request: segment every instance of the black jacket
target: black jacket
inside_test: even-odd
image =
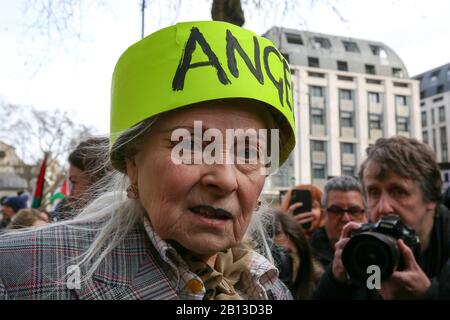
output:
[[[329,264],[333,261],[334,255],[334,251],[332,247],[324,227],[321,227],[314,231],[311,235],[309,239],[309,243],[312,250],[313,256],[316,260],[320,262],[323,268],[326,269]]]
[[[432,284],[427,294],[424,298],[429,299],[450,299],[450,293],[450,212],[446,207],[441,205],[437,208],[429,246],[427,250],[421,254],[417,260],[419,265],[427,276],[432,280]],[[313,299],[380,299],[381,297],[376,290],[369,290],[365,285],[355,284],[346,284],[338,283],[333,277],[330,264],[323,275],[313,296]]]

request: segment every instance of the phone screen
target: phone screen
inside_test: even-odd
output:
[[[312,211],[312,194],[310,190],[304,189],[294,189],[291,194],[291,198],[290,205],[300,202],[303,204],[300,208],[295,209],[293,214],[296,215]],[[306,222],[308,223],[302,224],[303,228],[308,229],[310,228],[311,222]]]

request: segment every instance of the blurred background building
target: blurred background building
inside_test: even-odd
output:
[[[431,146],[436,152],[438,162],[449,162],[450,134],[450,130],[449,126],[450,120],[450,63],[425,72],[414,77],[416,79],[420,81],[420,95],[421,117],[423,141]]]
[[[365,156],[365,149],[379,138],[400,135],[422,139],[422,131],[420,113],[419,81],[410,78],[407,69],[399,56],[390,48],[381,42],[357,39],[277,27],[273,27],[263,35],[274,42],[289,62],[293,76],[293,90],[297,124],[297,145],[290,158],[270,180],[265,189],[265,197],[276,197],[280,191],[299,183],[312,183],[322,188],[328,177],[342,175],[356,175],[358,168]]]
[[[413,78],[420,81],[420,100],[421,118],[423,141],[431,146],[436,153],[437,159],[441,168],[444,184],[444,189],[450,187],[450,162],[449,158],[450,138],[450,63],[430,70],[416,76]]]

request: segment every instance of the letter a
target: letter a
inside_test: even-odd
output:
[[[376,265],[371,265],[367,267],[367,274],[371,274],[368,278],[366,284],[368,289],[371,290],[376,289],[380,289],[381,287],[381,283],[380,285],[381,280],[380,273],[381,275],[380,267]]]
[[[172,89],[175,91],[183,90],[187,71],[192,68],[208,66],[213,66],[216,70],[219,81],[223,84],[226,85],[231,83],[220,63],[217,56],[212,50],[210,46],[198,28],[193,27],[187,41],[179,64],[172,82]],[[191,63],[193,52],[195,51],[197,42],[204,53],[208,57],[208,61],[199,62],[195,63]]]

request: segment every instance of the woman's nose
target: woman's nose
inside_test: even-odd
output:
[[[213,165],[205,165],[206,171],[203,175],[201,180],[202,184],[210,188],[215,192],[220,195],[227,195],[232,193],[237,190],[238,186],[236,174],[235,170],[234,165],[230,164],[215,164]]]

